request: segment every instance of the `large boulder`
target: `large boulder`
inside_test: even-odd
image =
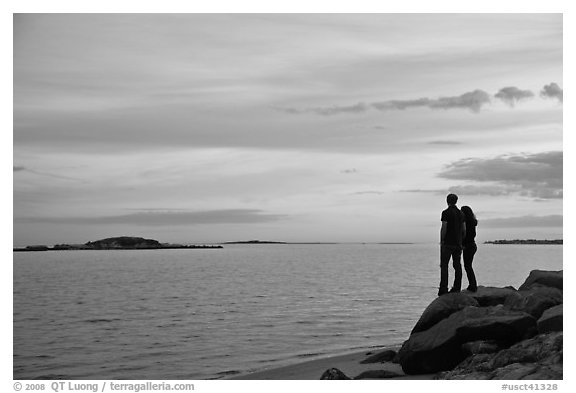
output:
[[[551,287],[563,290],[563,271],[554,271],[534,270],[530,272],[529,277],[525,281],[519,288],[519,290],[527,290],[536,285]]]
[[[510,287],[501,288],[497,287],[489,287],[479,286],[476,292],[467,292],[467,294],[476,300],[481,307],[494,306],[505,303],[508,298],[515,295],[517,291],[514,288]]]
[[[411,334],[412,334],[427,330],[442,320],[448,317],[454,313],[461,310],[466,307],[471,306],[479,306],[478,301],[464,292],[458,293],[451,293],[440,296],[433,301],[425,310],[412,330]]]
[[[350,380],[351,378],[347,376],[340,370],[336,368],[331,368],[327,370],[321,375],[320,380]]]
[[[510,345],[516,342],[533,336],[537,334],[536,323],[536,319],[524,312],[520,311],[511,311],[506,309],[501,305],[492,307],[476,308],[471,308],[463,310],[463,316],[464,320],[457,329],[459,338],[463,343],[478,340],[494,340],[504,345]]]
[[[411,333],[417,333],[428,329],[437,323],[454,313],[468,306],[478,306],[483,307],[494,306],[505,303],[507,299],[516,295],[517,291],[511,287],[504,288],[479,286],[476,292],[471,292],[467,291],[456,293],[451,293],[443,295],[437,298],[427,307],[414,327]]]
[[[563,336],[561,331],[547,334],[539,335],[530,339],[522,341],[495,354],[483,354],[472,356],[468,358],[451,371],[439,375],[438,379],[476,379],[525,380],[563,379],[562,369],[563,363]]]
[[[491,307],[478,307],[470,306],[454,313],[425,331],[413,333],[403,345],[398,354],[399,361],[405,374],[428,374],[451,369],[462,361],[468,355],[461,345],[467,342],[482,340],[496,340],[511,344],[536,333],[536,320],[529,314],[519,311],[506,310],[503,305]]]
[[[538,333],[545,333],[557,331],[563,331],[563,305],[561,304],[548,309],[547,309],[538,320],[537,323]]]
[[[513,296],[508,297],[504,304],[507,309],[518,311],[523,311],[533,316],[534,318],[539,319],[545,310],[563,303],[563,291],[554,287],[550,287],[537,285],[533,285],[527,290],[520,290]]]

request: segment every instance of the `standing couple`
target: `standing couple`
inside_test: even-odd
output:
[[[449,194],[447,197],[448,208],[442,212],[441,219],[442,223],[440,240],[441,240],[440,268],[441,272],[440,284],[438,296],[448,293],[460,292],[462,280],[462,269],[460,261],[461,256],[463,253],[464,266],[469,284],[467,290],[475,293],[477,289],[477,284],[474,272],[472,266],[472,262],[477,249],[475,241],[477,220],[472,210],[469,206],[463,206],[460,210],[456,205],[458,198],[456,194]],[[453,287],[448,292],[448,265],[451,257],[452,259],[455,272]]]

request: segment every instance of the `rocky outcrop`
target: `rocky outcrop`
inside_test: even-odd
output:
[[[364,371],[359,374],[353,378],[348,377],[346,374],[337,368],[330,368],[324,372],[320,378],[322,380],[348,380],[352,379],[356,380],[363,379],[386,379],[402,377],[404,375],[393,371],[381,369],[369,370]]]
[[[347,376],[340,370],[336,368],[330,368],[324,372],[320,378],[322,380],[348,380],[352,379]]]
[[[449,370],[465,359],[466,353],[461,346],[468,342],[483,340],[497,340],[512,344],[524,338],[527,332],[536,333],[536,320],[528,314],[518,311],[510,311],[499,305],[485,308],[470,306],[459,311],[425,331],[413,334],[403,345],[398,354],[403,371],[407,374],[426,374]]]
[[[432,326],[456,312],[468,306],[486,307],[504,304],[511,298],[517,299],[517,291],[511,287],[504,288],[479,286],[476,292],[470,292],[450,293],[436,298],[425,310],[413,329],[411,334],[427,330]]]
[[[557,348],[558,338],[554,338],[554,346],[542,335],[532,338],[540,333],[558,332],[562,330],[562,272],[539,271],[533,271],[519,290],[509,287],[505,288],[479,287],[477,293],[465,292],[444,295],[434,300],[427,308],[398,353],[398,358],[403,371],[407,374],[426,374],[458,369],[459,364],[468,364],[466,369],[459,371],[458,378],[464,379],[463,374],[470,375],[472,379],[484,378],[495,379],[516,376],[512,379],[558,376],[558,363],[561,375],[561,358],[547,350],[533,348]],[[542,354],[526,358],[528,363],[517,364],[521,354],[535,351]],[[489,360],[495,369],[485,368]],[[549,363],[550,356],[556,359]],[[516,359],[511,353],[519,354]]]
[[[561,304],[559,305],[548,309],[543,313],[541,317],[537,322],[538,333],[545,333],[559,331],[563,331],[563,305]]]
[[[464,292],[448,294],[438,297],[426,308],[407,339],[394,357],[394,351],[384,351],[372,355],[360,363],[399,362],[405,374],[437,374],[437,379],[481,379],[534,380],[563,378],[563,310],[562,271],[554,272],[534,270],[518,290],[511,287],[500,288],[490,287],[479,287],[477,292]],[[369,370],[352,379],[377,378],[394,378],[399,375],[387,370]],[[337,369],[328,369],[320,379],[351,379]]]
[[[473,293],[469,292],[464,293],[473,298],[477,301],[479,306],[483,307],[492,306],[503,304],[511,297],[515,296],[517,291],[512,287],[507,287],[503,288],[479,286],[476,292]]]
[[[529,276],[523,284],[519,288],[519,290],[525,290],[529,289],[536,284],[547,287],[551,287],[563,290],[563,271],[554,271],[532,270]]]
[[[477,340],[479,341],[468,342],[462,345],[462,349],[466,356],[470,356],[472,355],[493,353],[497,352],[505,347],[505,342],[496,340]]]
[[[436,298],[425,310],[411,332],[412,334],[427,330],[428,329],[454,313],[468,306],[479,306],[478,302],[473,298],[463,293],[450,293]]]
[[[437,379],[493,379],[522,380],[563,379],[562,369],[563,365],[563,332],[554,332],[540,335],[528,340],[522,341],[508,348],[493,354],[476,355],[468,358],[453,370],[439,375]]]
[[[563,303],[563,291],[554,287],[548,287],[538,285],[534,286],[531,286],[530,289],[517,291],[515,295],[508,297],[504,304],[508,309],[516,311],[523,311],[531,315],[536,319],[540,318],[545,310]]]

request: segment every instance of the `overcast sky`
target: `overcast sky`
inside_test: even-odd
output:
[[[256,239],[292,241],[437,242],[446,193],[459,194],[459,206],[471,205],[479,220],[478,239],[562,238],[563,144],[562,16],[558,14],[331,14],[253,14],[55,14],[43,15],[21,14],[14,17],[14,131],[13,135],[14,245],[80,243],[111,236],[134,235],[170,242],[198,243]]]

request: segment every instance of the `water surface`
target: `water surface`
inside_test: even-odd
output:
[[[90,251],[56,251],[31,253],[14,253],[14,379],[50,378],[81,379],[197,379],[218,378],[376,346],[398,344],[404,341],[423,310],[436,296],[439,274],[439,252],[437,244],[399,245],[351,244],[329,245],[229,245],[222,249]],[[479,245],[475,264],[479,285],[519,287],[532,269],[562,270],[562,245]]]

